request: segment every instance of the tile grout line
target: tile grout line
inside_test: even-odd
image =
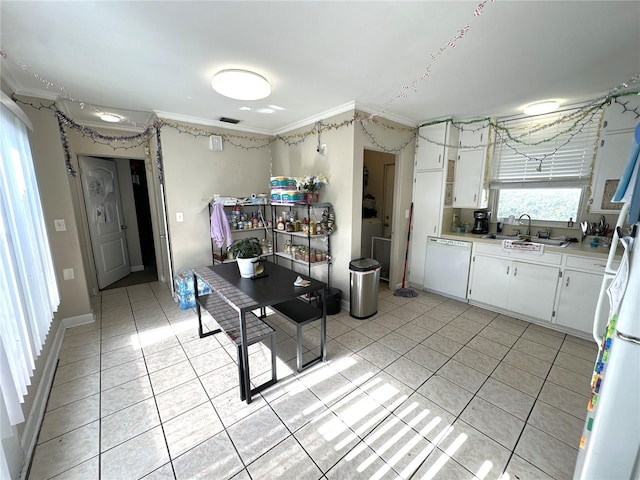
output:
[[[516,443],[507,463],[508,464],[515,453],[515,450],[522,436],[527,425],[529,425],[529,418],[530,418],[534,408],[539,399],[540,394],[548,378],[549,374],[558,355],[560,351],[560,346],[557,351],[553,361],[549,370],[545,376],[541,387],[536,396],[533,404],[529,412],[525,421],[524,426],[517,439]],[[532,465],[551,477],[555,478],[554,476],[547,472],[541,467],[537,465]],[[546,432],[542,432],[554,438],[553,435],[547,434]],[[563,344],[566,337],[566,333],[563,338]],[[532,428],[537,428],[533,425],[531,425]],[[529,461],[525,459],[525,461]]]

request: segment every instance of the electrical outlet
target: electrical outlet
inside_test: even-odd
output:
[[[66,231],[66,227],[65,220],[63,219],[54,219],[54,225],[55,231]]]
[[[74,270],[71,268],[66,268],[68,269],[63,269],[63,279],[66,280],[73,280],[74,278]]]
[[[176,212],[176,222],[180,223],[185,221],[184,220],[183,212]]]

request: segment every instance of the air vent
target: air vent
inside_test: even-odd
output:
[[[237,124],[241,121],[236,119],[226,117],[222,117],[218,120],[221,122],[229,123],[233,124]]]

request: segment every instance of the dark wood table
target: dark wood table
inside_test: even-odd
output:
[[[241,278],[236,262],[196,268],[194,270],[194,284],[199,316],[200,306],[197,284],[198,277],[212,288],[212,293],[220,297],[237,312],[240,332],[239,355],[240,394],[242,399],[251,404],[251,395],[274,383],[276,379],[252,390],[250,384],[246,316],[254,310],[260,309],[262,317],[265,312],[265,307],[286,304],[292,300],[298,301],[303,305],[302,300],[296,300],[303,296],[318,293],[322,299],[320,360],[324,362],[326,358],[326,309],[327,285],[323,282],[311,278],[266,260],[263,276],[255,279]],[[297,276],[310,281],[310,285],[303,287],[293,286]],[[215,312],[210,312],[215,319]]]

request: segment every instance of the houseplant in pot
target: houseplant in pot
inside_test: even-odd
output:
[[[300,190],[306,193],[306,203],[316,203],[318,199],[319,190],[323,184],[328,184],[327,178],[321,174],[301,177],[296,179],[298,186]]]
[[[237,239],[227,248],[232,252],[237,261],[241,277],[246,278],[250,278],[254,276],[254,261],[263,253],[259,239],[255,237],[246,237],[248,238]]]

